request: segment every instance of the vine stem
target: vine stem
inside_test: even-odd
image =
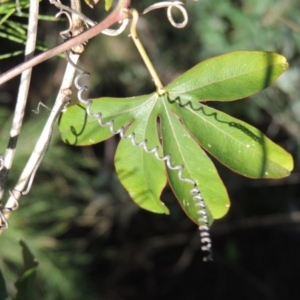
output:
[[[134,42],[146,66],[152,77],[158,93],[159,95],[163,95],[165,92],[163,88],[163,86],[159,77],[154,67],[145,50],[138,36],[136,29],[139,17],[139,15],[138,11],[134,9],[130,9],[129,12],[130,13],[132,17],[132,21],[130,29],[130,35]]]
[[[5,183],[9,172],[12,166],[15,154],[18,137],[20,133],[23,121],[24,114],[27,101],[30,82],[31,80],[32,68],[29,68],[22,73],[19,87],[16,105],[11,128],[10,132],[10,136],[7,148],[4,157],[4,165],[0,173],[0,199],[2,199],[4,191]],[[30,4],[28,24],[28,31],[25,50],[25,61],[32,57],[35,50],[36,43],[38,18],[39,6],[39,0],[30,0]]]
[[[102,21],[93,27],[78,35],[73,38],[68,40],[62,44],[50,49],[19,65],[0,75],[0,85],[22,73],[25,70],[43,62],[48,59],[52,58],[52,57],[64,52],[79,44],[81,44],[93,37],[99,34],[104,30],[116,23],[123,20],[125,18],[124,13],[124,9],[130,7],[131,0],[119,0],[118,3],[112,12]]]

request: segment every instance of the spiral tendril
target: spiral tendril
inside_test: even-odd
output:
[[[120,138],[130,140],[133,146],[137,147],[141,147],[147,153],[154,153],[156,159],[160,161],[164,161],[169,169],[174,171],[178,171],[178,177],[180,181],[192,184],[193,188],[189,191],[194,201],[197,208],[198,220],[200,233],[201,249],[208,254],[204,257],[204,261],[212,260],[212,248],[210,235],[209,230],[209,222],[205,203],[200,191],[195,181],[189,178],[183,177],[184,165],[172,165],[171,160],[171,155],[159,156],[159,147],[157,146],[151,149],[148,148],[148,142],[146,138],[141,142],[137,142],[135,139],[135,133],[133,132],[128,135],[125,134],[126,127],[122,126],[116,130],[115,127],[114,120],[110,120],[105,122],[103,120],[103,115],[101,112],[93,113],[91,111],[91,105],[93,104],[93,100],[89,99],[85,99],[82,97],[82,93],[88,90],[88,87],[80,84],[80,79],[83,77],[88,77],[90,73],[84,72],[77,68],[78,71],[80,72],[75,78],[74,84],[78,91],[77,95],[79,102],[86,105],[86,112],[88,116],[94,118],[98,120],[98,124],[102,127],[109,127],[110,132],[115,135],[119,134]]]

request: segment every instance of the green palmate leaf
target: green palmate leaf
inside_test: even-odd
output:
[[[64,141],[77,145],[85,145],[99,142],[110,137],[112,132],[121,128],[122,135],[129,136],[133,133],[132,139],[122,140],[118,147],[115,161],[118,177],[136,203],[147,210],[159,213],[168,213],[168,210],[160,200],[161,192],[166,182],[165,165],[152,153],[146,153],[157,146],[157,155],[170,156],[167,166],[183,166],[182,176],[191,181],[184,181],[180,178],[177,170],[166,168],[168,181],[182,208],[193,221],[199,223],[199,215],[191,191],[195,182],[204,198],[210,222],[225,215],[230,205],[227,192],[213,164],[200,145],[231,169],[245,176],[256,178],[280,178],[288,175],[294,164],[290,155],[263,135],[260,131],[245,123],[216,110],[200,104],[198,100],[212,100],[227,101],[239,99],[263,89],[279,76],[287,66],[285,59],[278,54],[265,52],[236,52],[208,60],[194,67],[165,88],[167,94],[160,96],[156,93],[137,97],[121,99],[115,98],[102,98],[94,100],[91,109],[94,116],[87,116],[82,105],[71,107],[62,116],[60,127]],[[103,127],[103,122],[110,127],[99,128],[99,124]],[[147,152],[142,148],[146,145]]]
[[[171,98],[175,98],[179,95],[183,104],[188,101],[207,101],[211,100],[220,101],[231,101],[244,98],[250,95],[262,90],[268,86],[286,70],[289,65],[284,57],[275,53],[259,51],[238,51],[212,58],[200,63],[179,77],[165,88],[168,91]]]

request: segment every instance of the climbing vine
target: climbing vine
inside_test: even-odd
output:
[[[293,161],[291,155],[270,140],[254,127],[209,106],[209,101],[221,101],[226,102],[243,99],[266,88],[284,72],[288,66],[285,57],[276,53],[260,51],[239,51],[226,54],[201,62],[167,85],[163,85],[138,35],[136,27],[140,18],[153,11],[166,8],[169,21],[174,27],[183,28],[187,23],[188,17],[182,1],[167,1],[155,3],[140,13],[130,6],[130,0],[120,0],[105,19],[97,24],[85,16],[74,6],[68,7],[55,0],[49,2],[60,9],[57,16],[66,15],[70,27],[61,34],[65,42],[58,46],[30,59],[0,76],[0,84],[41,62],[63,51],[68,61],[68,65],[61,88],[47,124],[33,153],[16,186],[10,192],[10,198],[0,212],[2,229],[8,228],[8,218],[10,213],[17,208],[20,197],[29,192],[37,170],[48,150],[53,128],[61,112],[60,129],[63,141],[72,145],[91,145],[105,140],[118,133],[121,138],[115,157],[115,166],[120,180],[132,198],[139,206],[152,212],[169,214],[169,210],[159,198],[167,182],[171,187],[182,208],[189,218],[199,226],[202,248],[206,253],[205,260],[212,259],[209,227],[215,219],[222,218],[228,210],[230,205],[227,191],[213,163],[207,154],[208,152],[229,168],[242,175],[253,178],[281,178],[289,175],[293,167]],[[130,35],[150,74],[155,86],[153,93],[129,98],[110,98],[85,99],[83,95],[88,89],[81,83],[82,77],[90,75],[77,65],[85,41],[100,33],[115,36],[122,33],[130,22]],[[1,160],[2,191],[9,170],[11,155],[5,155]],[[78,105],[69,106],[73,81],[77,90]],[[175,22],[172,13],[176,9],[180,9],[184,20],[180,23]],[[115,23],[121,23],[119,29],[113,30],[108,28]],[[105,6],[107,10],[111,9],[112,1],[105,0]],[[75,33],[74,28],[79,26],[83,29]],[[79,46],[81,50],[76,52],[72,47]]]

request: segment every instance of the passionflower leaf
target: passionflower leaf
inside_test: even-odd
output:
[[[161,201],[160,196],[167,180],[185,213],[197,224],[201,223],[192,190],[197,187],[203,198],[210,223],[226,214],[230,205],[226,189],[213,163],[204,150],[210,153],[230,169],[243,175],[254,178],[281,178],[289,175],[293,167],[293,161],[291,155],[274,143],[251,125],[200,103],[201,100],[231,101],[246,97],[263,89],[273,82],[288,66],[284,57],[275,53],[252,51],[238,51],[204,61],[185,73],[166,87],[164,96],[157,93],[124,99],[107,97],[92,100],[91,115],[87,115],[85,106],[81,104],[70,107],[62,116],[60,125],[63,141],[75,145],[88,145],[100,142],[117,133],[122,137],[115,158],[116,170],[121,182],[134,200],[140,207],[156,213],[168,213],[168,210]]]

